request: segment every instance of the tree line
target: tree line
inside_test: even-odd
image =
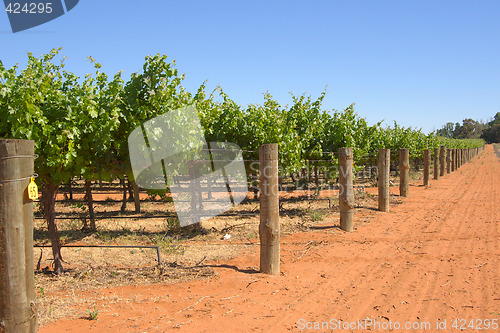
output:
[[[437,130],[436,134],[445,138],[464,139],[477,139],[481,138],[489,143],[500,142],[500,112],[497,112],[490,122],[479,121],[468,118],[463,120],[462,124],[450,122],[446,123],[441,129]]]

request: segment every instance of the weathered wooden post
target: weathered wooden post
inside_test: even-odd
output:
[[[278,144],[264,144],[259,147],[260,173],[260,223],[259,228],[260,244],[260,271],[267,274],[275,275],[279,275],[280,271],[280,235],[279,212],[279,198],[278,175]]]
[[[438,181],[440,174],[439,168],[440,162],[439,148],[435,148],[434,151],[434,167],[433,178]]]
[[[445,174],[445,158],[446,150],[445,146],[441,146],[440,149],[440,176],[444,176]]]
[[[35,304],[35,293],[33,241],[33,225],[34,221],[33,206],[33,201],[28,198],[28,186],[34,171],[34,142],[30,140],[20,140],[0,139],[0,332],[37,332],[37,314]]]
[[[454,167],[455,172],[458,168],[458,149],[455,149]]]
[[[409,195],[409,171],[410,167],[409,160],[409,149],[407,148],[404,148],[400,149],[400,159],[399,163],[400,173],[400,196],[404,197],[408,197]]]
[[[353,153],[352,148],[339,148],[339,165],[340,169],[339,178],[339,186],[340,184],[339,193],[340,219],[340,226],[342,230],[349,232],[353,230],[354,195],[353,186]]]
[[[390,149],[379,149],[378,172],[378,207],[379,211],[389,212],[390,202],[389,186],[390,166]]]
[[[447,150],[446,148],[446,173],[451,173],[451,159],[452,161],[451,155],[452,149],[448,148]]]
[[[453,173],[456,169],[456,149],[452,149],[451,154],[451,170]]]
[[[429,176],[430,170],[430,162],[431,156],[430,151],[429,149],[425,149],[424,152],[424,166],[423,181],[423,185],[425,186],[429,186],[430,182]]]

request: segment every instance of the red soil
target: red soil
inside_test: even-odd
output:
[[[296,233],[281,239],[281,276],[270,276],[255,272],[259,264],[258,245],[249,252],[227,262],[213,264],[218,274],[217,278],[172,285],[130,286],[92,291],[103,296],[136,296],[135,302],[104,303],[98,304],[98,320],[61,320],[41,328],[39,332],[162,332],[174,330],[181,332],[240,332],[256,331],[275,332],[298,331],[310,322],[350,323],[372,318],[386,332],[400,324],[402,332],[406,323],[424,325],[430,323],[428,331],[437,332],[437,320],[442,323],[440,332],[458,331],[452,325],[467,322],[463,327],[470,331],[485,331],[485,319],[496,319],[496,324],[500,326],[500,268],[499,264],[500,180],[500,163],[491,145],[480,156],[451,174],[432,181],[430,187],[410,186],[410,197],[387,213],[372,211],[355,214],[355,232],[345,233],[337,230],[338,221],[329,221],[316,232]],[[345,331],[363,332],[369,330],[378,331],[377,327],[357,326]],[[474,319],[475,330],[466,327]],[[328,331],[334,328],[323,326],[319,331]]]

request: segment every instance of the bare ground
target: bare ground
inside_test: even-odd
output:
[[[441,332],[457,331],[453,324],[471,331],[485,331],[486,319],[500,321],[499,265],[500,179],[500,162],[489,145],[480,156],[450,175],[431,181],[431,187],[411,186],[409,199],[392,198],[401,205],[392,205],[390,214],[373,210],[377,202],[367,193],[366,202],[355,212],[355,232],[346,234],[338,228],[338,214],[333,210],[326,210],[319,216],[310,214],[322,207],[305,208],[309,215],[291,214],[282,218],[284,234],[281,239],[281,276],[269,276],[258,273],[259,251],[256,229],[258,217],[229,221],[212,221],[218,231],[171,243],[184,248],[184,254],[168,248],[164,251],[169,264],[161,269],[154,266],[154,255],[141,252],[142,260],[150,260],[151,265],[139,265],[137,269],[126,268],[116,269],[121,257],[110,252],[98,258],[113,258],[110,262],[81,261],[90,254],[66,259],[74,262],[74,270],[61,277],[37,274],[38,299],[43,321],[39,332],[108,332],[114,330],[122,332],[162,332],[174,330],[190,332],[251,331],[279,332],[315,328],[319,331],[329,331],[335,327],[323,324],[346,324],[370,319],[387,329],[408,323],[420,327],[414,331],[437,331],[437,321],[446,322]],[[356,326],[344,331],[363,332],[377,327]],[[240,233],[237,228],[222,230],[237,224],[249,224]],[[114,273],[121,282],[106,288]],[[220,239],[226,231],[236,236],[227,241]],[[130,261],[123,258],[125,266],[129,267]],[[467,327],[473,319],[474,328]],[[186,256],[190,248],[194,254]],[[100,267],[94,270],[89,265]]]

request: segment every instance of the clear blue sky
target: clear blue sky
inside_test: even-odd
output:
[[[283,106],[291,102],[289,91],[297,95],[306,93],[316,97],[327,87],[327,95],[324,104],[325,109],[342,109],[356,102],[356,111],[371,123],[384,119],[388,125],[394,120],[403,125],[421,128],[427,133],[449,121],[458,122],[467,117],[486,120],[500,110],[500,1],[492,0],[470,1],[459,0],[337,1],[240,1],[96,0],[80,0],[79,4],[65,15],[45,24],[13,35],[3,6],[0,15],[0,59],[8,68],[18,62],[24,67],[28,50],[38,55],[63,46],[63,55],[68,56],[67,69],[81,76],[93,70],[85,57],[92,56],[103,65],[103,70],[110,75],[123,69],[126,79],[133,72],[140,71],[146,54],[166,53],[170,60],[176,59],[179,71],[186,74],[185,87],[193,93],[207,79],[209,89],[219,85],[239,104],[263,103],[263,93],[269,91]]]

